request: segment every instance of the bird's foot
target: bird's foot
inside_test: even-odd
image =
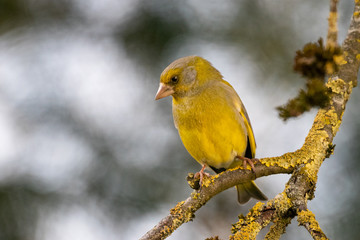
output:
[[[251,159],[246,157],[240,156],[237,157],[241,160],[243,160],[243,168],[245,169],[247,168],[247,164],[250,165],[252,171],[255,172],[255,169],[254,162],[258,162],[259,160],[256,158]]]
[[[200,185],[201,188],[203,182],[204,176],[210,177],[210,174],[205,172],[204,171],[206,167],[206,165],[202,165],[202,167],[200,171],[196,173],[194,177],[197,178],[199,177],[200,179],[199,183]]]

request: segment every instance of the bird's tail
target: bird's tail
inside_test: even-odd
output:
[[[254,182],[255,181],[248,181],[250,182],[243,183],[236,186],[238,194],[238,200],[240,204],[244,204],[250,200],[250,198],[254,198],[260,200],[267,200],[267,198],[256,185]]]

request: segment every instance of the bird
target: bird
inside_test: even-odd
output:
[[[234,89],[228,82],[224,80],[221,74],[210,62],[203,58],[198,56],[187,56],[176,60],[166,67],[160,76],[160,82],[158,90],[155,97],[155,101],[172,95],[172,109],[174,124],[177,129],[183,144],[190,154],[202,167],[198,174],[200,175],[200,184],[205,175],[209,175],[203,171],[207,167],[211,168],[217,174],[229,169],[248,164],[254,169],[253,159],[255,158],[256,144],[252,127],[246,110],[240,98]],[[238,202],[243,205],[252,198],[260,200],[267,200],[267,198],[256,185],[253,180],[240,184],[236,186],[238,195]]]

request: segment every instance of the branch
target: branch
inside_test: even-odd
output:
[[[262,222],[268,218],[263,214],[259,214],[268,208],[270,203],[275,203],[271,205],[278,218],[273,217],[271,221],[275,222],[275,227],[271,228],[267,236],[273,236],[278,239],[278,235],[282,233],[290,215],[295,212],[298,217],[298,222],[306,228],[314,239],[327,239],[326,235],[322,232],[314,216],[307,208],[307,201],[314,197],[315,186],[317,181],[317,174],[320,167],[325,158],[331,154],[334,148],[332,142],[340,126],[345,107],[353,88],[356,84],[360,61],[359,55],[360,51],[360,17],[358,13],[360,12],[360,0],[355,2],[355,7],[348,34],[342,46],[343,52],[341,64],[338,73],[330,77],[326,85],[332,92],[330,104],[325,108],[319,110],[312,127],[308,135],[302,148],[298,151],[302,152],[308,162],[304,164],[298,163],[290,179],[286,185],[283,193],[277,196],[278,200],[272,199],[260,209],[255,206],[251,209],[246,219],[240,219],[238,223],[243,223],[250,219],[252,221],[248,224],[243,224],[233,236],[235,239],[256,239],[243,232],[254,222]],[[331,32],[331,15],[335,15],[331,12],[329,21],[329,35],[328,43],[331,48],[331,41],[336,38]],[[279,218],[285,221],[282,227],[276,227]],[[261,230],[255,228],[252,232],[257,232]],[[331,11],[335,8],[331,6]]]
[[[338,33],[337,24],[337,6],[338,0],[331,0],[330,5],[330,12],[328,20],[328,26],[329,24],[328,30],[326,48],[338,46],[337,45],[337,31]]]
[[[255,163],[256,174],[250,170],[238,169],[232,169],[211,177],[204,178],[204,182],[200,190],[192,192],[190,197],[184,201],[178,203],[175,207],[170,210],[170,214],[164,218],[152,229],[145,234],[140,240],[148,240],[163,239],[168,236],[181,225],[193,219],[195,212],[214,196],[223,191],[238,184],[252,180],[259,177],[282,173],[291,173],[294,168],[292,167],[285,168],[278,166],[267,166],[258,162]]]
[[[301,225],[305,227],[309,232],[313,239],[318,240],[324,240],[328,239],[321,229],[318,223],[315,218],[315,216],[311,211],[307,210],[303,210],[298,213],[298,219],[299,225]]]
[[[212,177],[206,177],[200,190],[192,192],[190,197],[184,201],[178,203],[175,207],[170,210],[170,214],[164,218],[152,229],[145,234],[140,240],[148,240],[163,239],[170,235],[175,230],[184,223],[193,220],[195,212],[214,196],[223,191],[238,184],[252,180],[255,180],[256,178],[275,174],[288,173],[292,173],[297,165],[308,163],[309,154],[313,153],[319,147],[318,144],[309,144],[294,152],[287,153],[279,157],[264,158],[255,163],[255,172],[238,168],[228,170]],[[191,185],[195,185],[192,183],[194,179],[190,179]],[[263,209],[263,211],[267,211],[267,209]]]
[[[345,108],[353,87],[357,85],[357,74],[360,64],[360,58],[356,56],[360,53],[360,1],[356,0],[355,7],[348,34],[342,46],[343,54],[338,73],[330,77],[326,85],[332,93],[330,104],[319,110],[303,146],[297,151],[285,154],[279,157],[266,158],[260,159],[260,162],[255,164],[255,173],[249,170],[239,169],[232,169],[215,176],[204,179],[203,185],[199,191],[194,191],[188,199],[179,203],[171,210],[169,215],[164,218],[152,229],[143,236],[140,240],[157,239],[164,239],[185,222],[192,220],[195,212],[214,196],[222,191],[238,184],[252,180],[259,177],[282,173],[292,173],[291,177],[285,187],[284,191],[266,203],[257,203],[250,211],[246,217],[242,217],[234,226],[232,239],[254,239],[259,231],[270,223],[275,222],[266,236],[269,240],[279,238],[282,233],[295,215],[298,215],[298,221],[305,226],[315,239],[317,233],[323,233],[317,230],[318,225],[313,215],[307,208],[307,201],[313,199],[317,177],[317,173],[324,159],[332,153],[334,147],[332,142],[339,128]],[[328,21],[330,25],[327,43],[331,45],[331,41],[335,39],[331,29],[331,13]]]
[[[287,217],[278,217],[272,220],[274,224],[271,226],[269,232],[266,234],[265,239],[266,240],[275,240],[280,239],[281,235],[286,232],[285,231],[286,227],[290,224],[293,217],[291,216]]]
[[[279,239],[281,234],[279,234],[280,231],[284,232],[284,229],[294,215],[294,214],[288,211],[292,206],[291,203],[283,192],[274,198],[268,201],[266,204],[259,202],[252,208],[246,217],[240,215],[237,223],[233,225],[232,232],[235,234],[229,238],[232,240],[242,240],[256,239],[257,234],[266,226],[272,221],[277,223],[270,228],[270,232],[266,236],[267,239]],[[287,216],[284,218],[282,217]]]

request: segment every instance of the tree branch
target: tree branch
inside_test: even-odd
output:
[[[193,219],[195,212],[214,196],[223,191],[240,183],[246,182],[254,179],[257,177],[265,176],[282,173],[291,173],[294,168],[292,167],[285,168],[278,166],[267,166],[258,162],[255,164],[256,174],[251,171],[238,168],[229,170],[217,175],[209,177],[205,177],[203,184],[200,190],[192,192],[190,197],[184,201],[178,203],[175,207],[170,210],[170,214],[164,218],[152,229],[143,236],[140,240],[148,240],[163,239],[165,238],[181,225]],[[189,180],[193,181],[194,179]]]
[[[299,150],[276,157],[260,159],[260,162],[255,164],[255,172],[238,168],[229,170],[209,178],[205,178],[203,185],[199,191],[194,191],[188,199],[179,203],[171,210],[169,215],[164,218],[152,229],[143,236],[140,240],[157,239],[164,239],[182,224],[194,219],[194,213],[216,194],[240,183],[264,176],[282,173],[292,173],[291,177],[285,187],[284,191],[266,203],[258,202],[245,217],[240,217],[239,221],[234,225],[232,239],[254,239],[259,231],[270,223],[275,222],[266,236],[267,239],[278,239],[294,216],[298,215],[298,222],[306,228],[315,239],[321,236],[327,239],[316,221],[314,216],[307,208],[307,201],[313,199],[317,177],[317,173],[324,159],[332,153],[333,147],[332,142],[339,128],[345,108],[353,87],[357,85],[357,74],[360,64],[360,10],[360,1],[356,0],[354,12],[348,33],[342,47],[343,53],[338,73],[330,77],[326,85],[331,92],[331,100],[328,106],[319,110],[315,118],[304,144]],[[336,9],[332,5],[329,20],[329,30],[327,44],[332,45],[331,41],[335,41],[333,19]]]
[[[337,31],[338,33],[337,24],[337,6],[338,0],[331,0],[330,5],[330,12],[328,20],[328,30],[326,48],[338,46],[337,45]]]
[[[315,218],[315,216],[311,211],[307,210],[304,210],[297,213],[298,217],[297,219],[300,225],[304,226],[308,231],[313,238],[313,239],[318,240],[324,240],[328,239],[321,229],[318,223]]]
[[[314,216],[307,208],[307,201],[314,197],[315,185],[317,181],[317,173],[324,159],[330,155],[333,149],[332,142],[339,128],[345,108],[353,87],[356,86],[357,75],[360,64],[359,58],[360,48],[359,40],[360,38],[360,22],[359,15],[360,5],[360,1],[355,1],[355,7],[348,34],[343,44],[343,54],[339,72],[330,77],[326,85],[332,92],[331,100],[329,106],[319,110],[312,127],[308,135],[302,148],[298,150],[305,159],[309,159],[307,163],[303,164],[299,162],[296,167],[282,194],[278,195],[279,201],[274,202],[273,208],[285,216],[279,216],[284,220],[288,218],[286,214],[290,212],[295,212],[298,217],[298,222],[306,228],[314,239],[327,239],[326,235],[322,232]],[[253,211],[264,211],[266,206],[257,210],[256,205],[250,211],[250,215],[246,218],[259,222],[265,217],[261,214],[257,214]],[[242,238],[247,235],[242,233],[243,229],[249,226],[243,225],[235,235],[236,239],[256,239],[254,238]],[[274,227],[270,231],[267,236],[278,236],[283,229]],[[332,41],[333,35],[329,34],[328,43]],[[241,218],[238,222],[245,222]],[[330,10],[334,10],[333,5]],[[272,233],[277,230],[277,233]],[[283,204],[284,202],[289,204]]]
[[[275,240],[280,239],[281,235],[286,232],[285,231],[286,227],[290,224],[293,217],[291,216],[287,217],[278,217],[273,220],[273,224],[274,223],[270,228],[269,232],[266,234],[265,239],[266,240]]]

